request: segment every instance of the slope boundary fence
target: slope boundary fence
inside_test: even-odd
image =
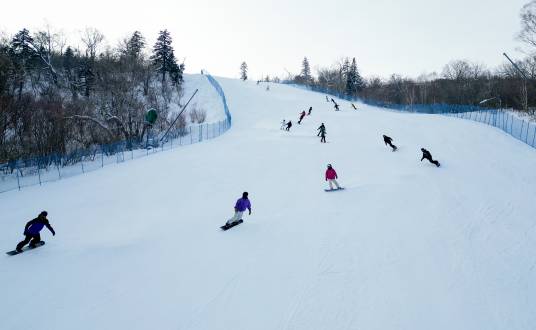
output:
[[[314,88],[294,85],[299,88],[303,88],[337,97],[348,101],[361,102],[367,105],[402,112],[406,112],[426,114],[434,114],[454,117],[483,123],[498,128],[520,141],[536,149],[536,123],[526,119],[521,118],[511,111],[506,109],[486,108],[478,106],[470,105],[436,104],[416,104],[408,105],[387,103],[353,97],[345,94],[336,92],[323,88]]]
[[[55,181],[96,170],[110,164],[115,164],[151,155],[155,153],[176,148],[181,146],[193,144],[218,137],[231,128],[231,116],[223,90],[217,81],[211,75],[205,75],[211,85],[218,93],[221,99],[225,113],[225,119],[217,122],[192,125],[170,131],[164,140],[160,142],[160,134],[150,137],[145,141],[136,142],[130,141],[122,141],[111,144],[94,145],[89,148],[75,150],[68,153],[60,154],[60,153],[37,157],[14,160],[0,165],[0,193]]]

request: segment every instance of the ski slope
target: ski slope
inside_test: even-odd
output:
[[[0,330],[129,329],[249,330],[256,329],[402,329],[413,330],[536,329],[536,151],[495,128],[451,117],[394,113],[359,105],[355,112],[346,101],[338,100],[342,110],[336,113],[323,95],[282,85],[271,85],[270,92],[252,82],[220,78],[233,116],[233,128],[220,138],[109,167],[82,176],[0,195],[0,245],[8,252],[20,239],[24,224],[45,209],[58,235],[42,231],[46,246],[14,257],[0,256]],[[232,215],[234,203],[244,190],[249,192],[254,211],[242,224],[224,233],[218,229]],[[333,164],[345,191],[325,193],[324,169],[327,163]],[[442,164],[441,169],[421,160],[420,147],[426,147]],[[320,144],[315,131],[322,121],[326,124],[328,144]],[[400,151],[392,152],[382,143],[382,133],[392,136]],[[281,119],[292,119],[295,125],[289,133],[279,130]],[[313,113],[297,126],[298,112],[313,107]]]

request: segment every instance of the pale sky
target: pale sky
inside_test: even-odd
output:
[[[501,53],[506,52],[516,58],[524,56],[517,49],[522,45],[514,39],[520,29],[519,14],[521,7],[530,0],[373,0],[333,0],[329,1],[299,0],[246,1],[242,0],[192,0],[188,1],[144,0],[119,1],[105,0],[82,1],[76,0],[27,0],[22,3],[17,1],[4,1],[0,6],[0,29],[11,35],[24,27],[34,31],[48,22],[51,26],[66,31],[71,45],[79,42],[79,31],[87,27],[95,27],[105,34],[108,45],[115,46],[120,38],[130,35],[135,30],[141,30],[151,48],[159,30],[168,29],[173,37],[176,57],[180,60],[186,58],[186,72],[196,73],[205,68],[214,75],[238,77],[241,61],[248,62],[251,80],[267,74],[285,77],[285,69],[298,74],[304,56],[308,57],[312,67],[327,66],[344,56],[355,57],[362,74],[366,76],[377,75],[386,77],[393,73],[415,77],[422,73],[440,72],[445,64],[454,59],[467,59],[493,67],[505,61]]]

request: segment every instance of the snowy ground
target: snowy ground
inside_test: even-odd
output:
[[[225,119],[225,114],[220,96],[218,94],[204,75],[196,74],[184,74],[183,95],[180,102],[183,106],[198,88],[198,93],[191,102],[186,112],[188,122],[190,120],[188,112],[196,108],[199,111],[204,111],[206,114],[206,118],[205,122],[212,123]],[[171,109],[172,114],[180,112],[181,108],[177,106]]]
[[[373,109],[359,104],[359,112],[340,99],[342,112],[334,112],[321,94],[275,84],[268,93],[262,85],[219,78],[233,114],[233,128],[220,138],[110,167],[81,176],[0,195],[1,225],[0,243],[7,252],[20,240],[24,223],[45,208],[58,234],[54,237],[44,230],[45,247],[12,257],[0,257],[0,329],[102,329],[379,329],[436,330],[443,329],[536,329],[536,305],[536,151],[495,128],[478,123],[442,116],[404,114]],[[249,190],[254,212],[243,224],[225,233],[218,229],[232,214],[232,205],[244,190]],[[324,193],[323,169],[332,162],[346,191]],[[278,130],[282,118],[297,120],[298,112],[313,105],[313,114],[289,133]],[[441,169],[420,160],[420,147],[427,147],[442,164]],[[320,144],[315,133],[320,122],[326,123],[329,144]],[[394,153],[382,144],[382,132],[393,137],[400,150]]]

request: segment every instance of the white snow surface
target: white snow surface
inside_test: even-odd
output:
[[[182,92],[182,97],[180,103],[183,107],[197,88],[198,92],[194,97],[185,112],[188,123],[190,122],[189,112],[194,109],[206,112],[206,123],[214,123],[225,119],[225,114],[223,104],[221,98],[217,92],[212,86],[206,77],[206,76],[198,74],[184,74],[184,82]],[[172,103],[170,106],[170,111],[173,115],[173,119],[182,108],[177,105]]]
[[[47,245],[17,256],[0,256],[0,330],[133,329],[346,329],[389,330],[536,329],[536,151],[495,128],[455,118],[383,111],[360,104],[355,112],[346,101],[338,100],[342,111],[334,112],[324,95],[273,83],[268,92],[263,84],[218,78],[227,96],[234,127],[220,138],[154,155],[57,182],[0,195],[0,245],[8,252],[22,237],[24,224],[45,209],[58,235],[41,231]],[[254,213],[242,224],[224,233],[218,228],[232,215],[234,203],[243,191],[249,191]],[[345,190],[325,194],[324,169],[327,163],[332,163]],[[438,168],[420,159],[420,147],[426,147],[443,165]],[[320,144],[315,131],[322,121],[326,124],[328,144]],[[392,152],[383,144],[382,133],[392,136],[400,151]],[[278,129],[282,118],[292,119],[295,125],[289,133]],[[313,113],[297,126],[298,112],[313,107]]]

